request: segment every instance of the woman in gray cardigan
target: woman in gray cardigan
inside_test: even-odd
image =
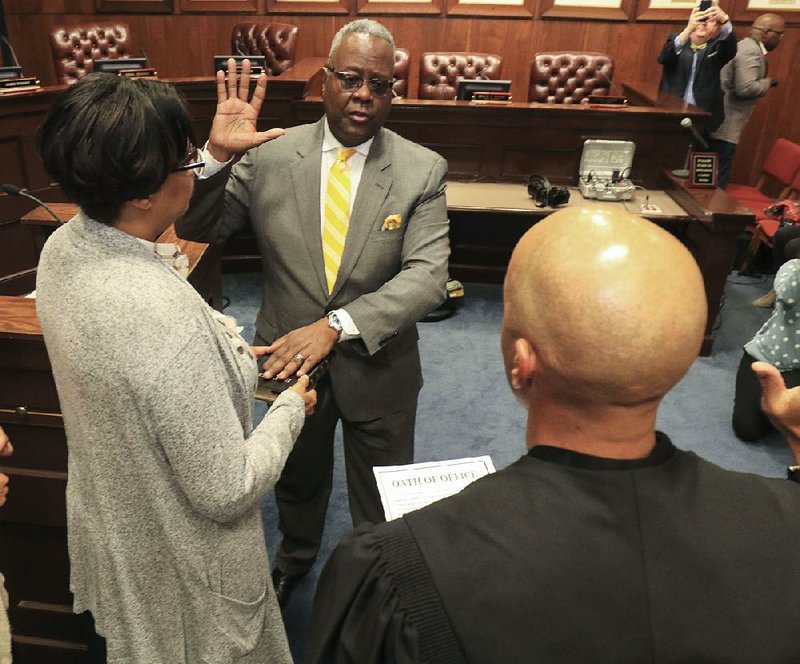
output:
[[[271,584],[259,506],[262,497],[273,485],[316,397],[305,379],[279,397],[260,425],[252,427],[252,401],[257,375],[256,354],[237,333],[235,324],[208,306],[154,240],[186,210],[193,189],[194,151],[190,120],[174,89],[157,81],[93,74],[75,84],[53,105],[36,141],[47,170],[82,211],[52,235],[42,253],[37,276],[37,308],[61,403],[69,450],[67,498],[69,546],[74,610],[93,618],[100,649],[96,661],[132,664],[206,664],[291,662],[281,617]]]

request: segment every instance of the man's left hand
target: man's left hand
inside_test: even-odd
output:
[[[338,340],[336,331],[328,327],[328,317],[324,317],[309,325],[296,329],[277,339],[270,345],[266,347],[264,352],[271,354],[263,367],[266,379],[276,378],[282,380],[294,374],[303,375],[307,373],[318,363],[329,354]]]

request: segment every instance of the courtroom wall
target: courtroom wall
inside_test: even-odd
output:
[[[561,7],[556,0],[511,0],[514,5],[466,4],[457,0],[425,0],[405,3],[382,0],[137,0],[3,0],[9,34],[26,73],[37,74],[45,85],[56,82],[47,38],[52,26],[99,21],[120,21],[128,23],[162,77],[211,76],[213,54],[229,52],[231,26],[242,21],[278,21],[299,25],[298,58],[326,55],[331,38],[340,25],[361,15],[381,20],[393,33],[398,45],[411,50],[410,98],[417,89],[420,54],[428,50],[489,52],[503,56],[503,78],[512,78],[514,99],[526,99],[531,58],[538,51],[573,50],[607,52],[616,60],[615,82],[658,81],[661,68],[655,60],[668,33],[682,29],[688,9],[649,9],[651,0],[623,0],[620,9]],[[800,142],[800,40],[800,11],[783,13],[788,25],[782,45],[769,56],[769,74],[781,83],[761,101],[743,136],[731,180],[754,183],[765,154],[778,135]],[[757,11],[747,10],[748,0],[722,0],[722,5],[734,21],[738,39],[744,37]]]

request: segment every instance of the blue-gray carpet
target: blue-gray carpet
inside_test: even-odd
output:
[[[506,385],[499,347],[499,333],[502,314],[501,286],[467,283],[464,307],[452,318],[436,323],[420,323],[420,342],[425,384],[420,396],[416,440],[416,460],[423,461],[489,454],[498,470],[524,454],[525,414]],[[670,435],[677,446],[688,449],[724,467],[772,476],[783,476],[791,456],[777,433],[755,444],[744,444],[731,433],[730,421],[735,375],[744,342],[750,339],[771,312],[750,306],[750,302],[771,287],[771,278],[743,278],[733,273],[729,278],[713,356],[697,359],[688,374],[663,401],[657,426]],[[350,528],[340,442],[333,490],[321,554],[316,566],[297,589],[283,615],[296,661],[302,663],[314,590],[320,569],[335,545]],[[231,301],[226,311],[246,326],[245,337],[252,339],[259,297],[259,274],[231,274],[223,277],[223,292]],[[263,512],[268,551],[275,551],[279,541],[276,511],[272,494],[264,499]]]

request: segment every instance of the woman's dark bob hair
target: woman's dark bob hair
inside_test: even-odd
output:
[[[59,185],[68,198],[79,205],[88,216],[101,223],[112,224],[117,220],[124,203],[151,195],[160,189],[171,172],[186,161],[188,152],[195,143],[190,120],[182,100],[172,86],[156,80],[122,77],[105,73],[96,73],[85,76],[64,92],[52,106],[36,137],[36,146],[47,172]]]

